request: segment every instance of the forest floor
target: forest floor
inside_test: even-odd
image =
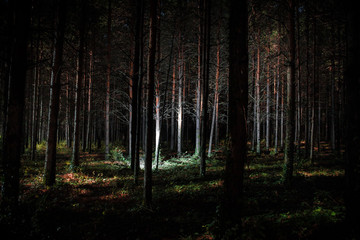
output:
[[[78,173],[70,173],[69,168],[70,160],[68,151],[59,150],[56,185],[50,188],[43,187],[42,179],[44,156],[40,153],[34,162],[25,155],[22,166],[22,172],[20,208],[21,222],[16,224],[7,224],[2,221],[1,232],[10,232],[20,239],[201,239],[213,239],[213,233],[217,231],[217,207],[221,201],[223,190],[222,176],[224,171],[225,157],[221,151],[217,151],[207,162],[207,174],[203,179],[199,175],[198,160],[190,154],[185,154],[179,158],[170,153],[165,154],[158,170],[153,172],[153,209],[143,208],[142,201],[142,171],[140,172],[139,185],[133,184],[133,174],[125,162],[117,161],[104,161],[104,155],[97,153],[81,155],[81,165]],[[245,179],[245,193],[243,225],[243,239],[339,239],[343,239],[344,233],[344,172],[341,160],[331,155],[324,144],[323,150],[317,157],[314,165],[301,159],[296,160],[293,185],[290,189],[284,187],[281,180],[283,161],[283,154],[262,154],[257,156],[249,152],[249,162],[246,166]]]

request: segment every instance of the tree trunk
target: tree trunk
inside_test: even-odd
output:
[[[54,43],[53,59],[51,76],[50,91],[50,97],[48,126],[47,141],[47,146],[45,160],[44,185],[48,186],[52,186],[55,182],[56,170],[56,156],[57,136],[58,126],[59,106],[60,98],[62,66],[64,35],[65,35],[66,1],[58,1],[58,10],[56,18],[56,29]]]
[[[301,58],[300,37],[300,31],[301,25],[300,27],[300,22],[299,5],[296,10],[297,14],[297,19],[296,17],[297,23],[297,67],[298,65],[297,74],[298,74],[297,79],[297,120],[296,135],[297,145],[296,150],[297,148],[297,154],[300,154],[301,142],[301,120],[302,110],[301,83]]]
[[[19,176],[21,153],[23,133],[23,119],[26,81],[27,47],[28,30],[30,19],[30,1],[22,0],[24,1],[18,1],[14,11],[14,24],[12,29],[13,33],[9,77],[7,111],[7,120],[4,135],[2,156],[3,164],[3,172],[4,174],[2,190],[2,209],[7,210],[10,214],[14,214],[18,203],[19,191]]]
[[[110,85],[111,65],[111,23],[112,19],[111,15],[112,13],[111,4],[111,0],[108,0],[108,4],[107,35],[107,71],[106,86],[106,90],[105,111],[105,159],[108,159],[109,157],[110,152],[109,148],[110,134]]]
[[[344,156],[346,164],[345,174],[346,178],[346,192],[345,196],[346,216],[346,221],[350,234],[349,238],[356,239],[360,238],[360,222],[359,218],[360,212],[360,147],[359,149],[360,143],[360,112],[358,104],[360,100],[360,76],[359,72],[360,56],[360,33],[358,24],[360,20],[359,13],[358,15],[356,2],[349,1],[347,11],[348,22],[347,33],[348,44],[346,69],[345,74],[345,87],[346,93],[345,112],[346,140],[345,145],[346,147]]]
[[[276,76],[276,96],[275,115],[275,135],[274,152],[277,153],[278,153],[278,144],[279,122],[279,99],[280,93],[279,95],[280,87],[280,43],[278,46],[278,55],[277,59]],[[279,37],[280,40],[280,35]],[[280,30],[279,33],[280,34]]]
[[[147,125],[147,130],[146,137],[147,135],[146,148],[145,169],[144,174],[144,203],[146,207],[151,207],[152,203],[152,154],[153,132],[153,112],[154,90],[155,61],[156,53],[156,43],[157,33],[156,35],[157,27],[157,0],[150,0],[150,21],[149,25],[150,30],[149,35],[149,44],[148,67],[147,75],[148,79],[148,97]]]
[[[270,143],[270,95],[271,97],[270,88],[270,64],[268,60],[267,65],[266,75],[267,80],[266,91],[266,150],[269,151]],[[268,48],[268,56],[270,53],[270,45]]]
[[[284,178],[285,184],[290,184],[292,180],[293,170],[294,155],[295,127],[295,72],[295,21],[294,16],[295,12],[295,8],[293,0],[288,0],[289,7],[288,24],[288,39],[289,55],[289,59],[287,73],[287,114],[286,129],[285,152],[285,161]]]
[[[206,171],[206,144],[207,136],[208,110],[207,111],[208,105],[209,79],[209,71],[210,49],[210,35],[211,21],[210,23],[211,17],[211,0],[204,0],[204,8],[205,16],[203,44],[203,70],[202,68],[203,74],[203,105],[202,115],[201,128],[201,136],[200,159],[200,175],[204,178]]]
[[[160,89],[161,75],[160,71],[161,71],[160,67],[161,55],[160,40],[161,36],[160,27],[160,18],[159,16],[158,23],[158,27],[157,25],[158,30],[157,39],[157,56],[156,75],[156,79],[155,96],[156,100],[155,101],[156,122],[155,137],[155,151],[156,171],[158,168],[159,164],[160,146],[161,126],[161,120],[162,118],[160,112],[161,108],[160,95]]]
[[[170,145],[170,149],[173,150],[174,150],[175,142],[175,100],[176,82],[176,58],[174,58],[173,72],[173,76],[172,93],[172,99],[171,116],[171,132]]]
[[[86,2],[81,0],[82,9],[82,13],[80,25],[79,29],[80,41],[79,46],[78,67],[76,87],[75,98],[74,120],[73,143],[73,148],[71,166],[70,166],[73,171],[76,171],[76,168],[78,168],[80,163],[80,127],[81,107],[80,102],[81,104],[81,87],[84,79],[84,57],[85,53],[84,52],[85,30],[85,24],[87,15],[86,12]]]
[[[132,66],[133,66],[132,75],[132,95],[131,108],[132,114],[131,112],[132,117],[131,126],[131,134],[130,138],[131,140],[129,150],[130,148],[131,162],[131,169],[135,171],[135,164],[136,152],[135,154],[136,146],[136,140],[138,133],[137,129],[138,115],[138,107],[139,101],[138,103],[139,74],[140,52],[140,38],[142,35],[141,33],[143,4],[143,0],[136,0],[136,12],[135,35],[134,58]]]
[[[144,12],[144,1],[140,0],[140,2],[138,2],[140,9],[138,9],[139,11],[140,16],[139,31],[139,43],[139,48],[138,46],[139,54],[139,67],[137,73],[138,73],[137,84],[137,98],[136,111],[137,115],[136,120],[135,135],[135,142],[134,149],[135,147],[134,162],[134,182],[137,186],[138,182],[138,178],[140,167],[140,136],[141,138],[140,131],[141,121],[142,117],[141,112],[141,103],[142,91],[141,91],[143,83],[143,64],[144,44],[143,40]]]
[[[255,83],[256,93],[255,99],[256,103],[256,124],[257,122],[256,129],[256,153],[260,155],[261,149],[260,128],[261,121],[260,114],[261,114],[260,111],[260,48],[258,45],[257,52],[257,66]]]
[[[215,95],[214,99],[215,109],[214,107],[215,113],[215,124],[214,128],[215,134],[215,146],[216,148],[219,143],[219,97],[219,90],[220,70],[220,54],[221,48],[220,35],[221,23],[221,19],[222,15],[220,13],[220,16],[217,33],[217,61],[216,68],[215,87]]]
[[[208,155],[206,156],[211,157],[212,141],[214,133],[215,123],[216,108],[215,101],[214,103],[212,117],[211,125],[210,134],[209,142],[208,151]]]
[[[177,127],[178,125],[177,132],[177,152],[178,156],[181,156],[182,150],[182,132],[183,114],[183,110],[182,106],[183,102],[182,96],[183,86],[183,66],[184,62],[183,55],[182,51],[183,51],[182,47],[181,38],[181,32],[179,35],[179,40],[180,42],[179,47],[179,51],[178,70],[178,84],[179,82],[178,89],[178,114]]]
[[[200,0],[199,3],[198,7],[199,21],[199,25],[198,46],[198,67],[197,78],[196,99],[196,123],[195,144],[195,154],[197,157],[200,153],[200,133],[201,127],[200,129],[201,121],[201,105],[202,107],[201,101],[202,97],[201,96],[202,89],[201,91],[202,74],[203,50],[203,44],[202,46],[203,40],[202,41],[203,35],[203,20],[202,16],[203,6],[203,0]]]
[[[92,142],[91,141],[91,130],[92,118],[91,120],[92,114],[92,77],[93,59],[93,53],[92,49],[89,53],[89,58],[90,56],[89,63],[89,75],[88,82],[89,80],[88,87],[88,93],[87,112],[88,116],[87,117],[87,131],[86,139],[87,143],[86,144],[89,152],[90,154],[92,150],[91,146]]]
[[[225,173],[225,202],[226,214],[230,221],[234,221],[240,224],[241,214],[241,206],[243,191],[244,164],[247,160],[247,118],[248,96],[248,25],[247,0],[231,0],[229,27],[229,91],[230,96],[229,113],[229,125],[231,137],[230,150],[231,153],[227,159]]]

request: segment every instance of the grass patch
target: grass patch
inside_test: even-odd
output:
[[[57,162],[57,170],[56,185],[50,188],[43,186],[44,149],[41,143],[37,156],[33,162],[25,155],[22,165],[20,209],[22,209],[22,221],[13,232],[21,236],[25,235],[32,239],[43,239],[47,238],[58,239],[74,238],[85,239],[115,239],[120,236],[125,239],[210,239],[216,236],[219,226],[216,220],[218,207],[223,195],[223,177],[226,157],[224,152],[219,152],[207,160],[207,174],[203,179],[199,173],[199,159],[188,152],[180,157],[174,157],[168,153],[162,155],[158,170],[153,172],[153,197],[154,207],[149,209],[142,207],[143,195],[143,170],[139,175],[139,185],[134,184],[132,172],[124,155],[124,149],[113,148],[117,156],[106,161],[104,155],[97,153],[91,154],[85,153],[81,154],[81,164],[77,173],[69,172],[70,156],[65,144],[60,146]],[[283,160],[283,154],[262,154],[258,156],[249,152],[249,166],[245,168],[244,180],[243,239],[307,239],[319,236],[337,236],[336,232],[342,231],[344,216],[344,202],[343,198],[344,174],[343,168],[337,164],[311,165],[304,162],[295,164],[294,180],[292,188],[285,188],[281,183]],[[226,229],[226,236],[235,240],[240,226],[233,226]]]

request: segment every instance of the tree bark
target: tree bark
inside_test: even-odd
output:
[[[27,43],[30,18],[30,1],[23,0],[19,0],[15,6],[13,18],[14,20],[12,42],[9,77],[7,111],[7,120],[5,128],[2,154],[3,164],[3,174],[4,174],[2,190],[2,209],[9,212],[10,214],[15,213],[18,204],[19,190],[19,176],[21,153],[23,133],[23,123],[26,79]]]
[[[202,83],[203,91],[203,105],[201,127],[201,137],[200,158],[200,175],[204,178],[206,171],[206,143],[208,132],[207,126],[208,120],[208,103],[209,81],[209,71],[210,49],[210,35],[211,21],[210,23],[211,17],[211,0],[204,0],[204,9],[205,15],[204,19],[205,19],[204,27],[203,48],[204,48],[203,55],[204,55],[203,60],[203,85]]]
[[[257,122],[256,129],[256,153],[260,155],[261,149],[260,128],[261,121],[260,103],[260,48],[258,45],[257,52],[257,66],[255,83],[256,93],[255,99],[256,103],[256,124]],[[260,38],[260,36],[257,37]]]
[[[148,79],[148,101],[147,122],[147,130],[146,137],[147,135],[146,148],[145,168],[144,175],[144,203],[146,207],[151,207],[152,203],[152,154],[153,132],[153,113],[154,91],[154,86],[155,78],[154,80],[155,70],[156,44],[157,36],[157,0],[150,0],[150,20],[149,44],[148,67],[147,77]]]
[[[73,148],[71,164],[70,168],[74,171],[79,167],[80,163],[80,129],[81,107],[81,87],[83,83],[84,79],[84,58],[85,52],[84,54],[85,32],[85,24],[87,15],[86,12],[86,4],[85,0],[81,1],[82,9],[82,14],[80,22],[79,30],[80,40],[79,47],[77,79],[76,86],[75,99],[74,120],[73,143]]]
[[[108,159],[109,157],[110,152],[109,148],[110,134],[110,85],[111,65],[111,23],[112,19],[111,15],[112,13],[111,4],[111,0],[108,0],[108,4],[107,35],[107,71],[106,86],[106,90],[105,111],[105,159]]]
[[[174,58],[173,70],[173,74],[172,78],[173,82],[172,87],[172,99],[171,116],[171,130],[170,145],[170,149],[173,150],[174,150],[175,142],[175,100],[176,82],[176,58]]]
[[[345,196],[346,216],[346,223],[349,228],[350,236],[349,238],[356,239],[360,238],[360,222],[359,218],[360,212],[360,147],[359,149],[360,143],[360,112],[358,104],[360,100],[360,76],[359,72],[360,56],[360,31],[358,23],[360,22],[360,18],[357,9],[356,2],[348,1],[347,6],[347,15],[348,19],[347,36],[348,41],[347,58],[345,74],[345,85],[346,95],[345,102],[345,121],[346,135],[344,160],[346,164],[345,174],[346,178],[346,192]]]
[[[229,108],[229,125],[231,138],[230,147],[230,155],[227,159],[225,173],[225,184],[226,214],[230,221],[234,221],[238,222],[241,217],[241,206],[243,191],[244,164],[247,160],[247,118],[248,96],[248,23],[247,0],[232,0],[230,9],[229,32],[229,97],[230,101]]]
[[[182,108],[183,101],[182,97],[183,85],[183,69],[184,61],[183,56],[182,41],[181,39],[182,37],[180,32],[179,37],[179,42],[180,40],[179,48],[179,52],[178,71],[178,84],[179,82],[178,89],[178,114],[177,127],[178,125],[177,132],[177,152],[178,156],[181,156],[182,150],[182,133],[183,113],[183,106]]]
[[[288,0],[289,9],[288,22],[288,39],[289,55],[289,59],[287,73],[287,114],[286,129],[285,152],[285,161],[284,178],[285,184],[290,184],[292,180],[293,171],[294,153],[295,147],[294,143],[295,139],[295,103],[295,46],[296,48],[295,39],[295,21],[294,17],[295,11],[295,5],[293,0]]]
[[[200,153],[200,133],[201,127],[200,129],[201,123],[201,105],[202,107],[201,101],[202,97],[201,96],[202,68],[203,56],[203,44],[202,46],[203,40],[203,19],[202,15],[203,9],[203,0],[200,0],[198,5],[199,23],[198,45],[198,67],[197,78],[196,99],[196,123],[195,144],[195,154],[197,157]]]
[[[56,169],[56,150],[57,142],[58,124],[59,108],[60,96],[61,84],[63,49],[65,31],[66,7],[66,1],[65,0],[61,1],[58,1],[58,7],[56,19],[56,29],[54,43],[53,59],[51,76],[50,85],[50,97],[48,126],[47,139],[47,146],[45,158],[45,162],[44,183],[47,186],[51,186],[55,183]]]

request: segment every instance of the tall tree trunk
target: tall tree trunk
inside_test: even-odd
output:
[[[110,86],[111,66],[111,23],[112,19],[111,15],[112,13],[111,4],[111,0],[108,0],[108,4],[107,35],[107,69],[106,86],[106,90],[105,111],[105,158],[108,159],[109,157],[110,152],[109,148],[110,134]]]
[[[306,99],[305,120],[305,157],[308,158],[310,153],[310,125],[311,127],[310,112],[311,107],[310,104],[310,86],[309,82],[310,76],[310,70],[309,63],[310,59],[309,46],[310,41],[309,38],[309,11],[307,3],[305,6],[306,12],[305,24],[306,46]]]
[[[225,184],[226,214],[230,221],[236,221],[238,224],[241,217],[241,205],[243,193],[243,186],[244,164],[247,160],[247,118],[248,96],[248,25],[247,0],[231,0],[229,27],[229,92],[230,96],[229,113],[229,119],[231,139],[230,146],[230,154],[226,161],[225,178]]]
[[[31,117],[32,121],[31,128],[31,147],[30,145],[31,153],[31,161],[34,161],[36,156],[36,152],[37,134],[37,104],[39,97],[38,98],[39,93],[38,93],[40,77],[39,76],[39,67],[35,65],[34,74],[33,90],[32,105],[32,110]],[[37,43],[36,58],[35,58],[37,63],[38,63],[40,58],[39,53],[39,40],[38,38]]]
[[[211,128],[210,140],[209,147],[208,156],[211,152],[211,147],[213,132],[215,135],[215,148],[218,144],[219,140],[219,129],[218,125],[219,113],[219,88],[220,68],[220,52],[221,48],[220,39],[221,19],[221,16],[218,23],[217,36],[217,55],[216,53],[217,59],[216,68],[215,85],[214,100],[213,121]]]
[[[155,78],[154,80],[155,70],[156,47],[157,33],[156,35],[157,27],[157,0],[150,0],[150,20],[149,44],[148,67],[147,75],[148,81],[148,96],[147,126],[147,130],[146,137],[147,135],[146,148],[145,168],[144,175],[144,203],[146,207],[151,207],[152,203],[152,154],[153,132],[153,113],[154,91],[154,86]]]
[[[143,0],[136,0],[136,13],[135,34],[135,38],[134,55],[132,75],[132,95],[131,108],[132,112],[131,131],[131,147],[128,147],[132,150],[130,151],[131,159],[131,169],[135,171],[135,161],[136,153],[135,155],[136,145],[136,140],[138,133],[137,129],[138,115],[138,107],[139,101],[138,103],[139,74],[140,52],[140,40],[142,28],[142,22]]]
[[[331,124],[330,128],[331,138],[330,136],[331,142],[331,148],[334,153],[336,150],[336,138],[335,119],[335,115],[336,117],[335,110],[335,84],[336,86],[335,79],[335,53],[336,49],[334,27],[332,22],[331,33],[331,44],[333,48],[333,50],[331,60],[331,70],[330,68],[331,74],[331,89],[330,93],[331,101]]]
[[[9,211],[11,214],[15,213],[17,207],[19,194],[19,176],[21,152],[21,141],[23,137],[23,118],[26,80],[27,46],[28,31],[30,19],[30,1],[23,0],[19,0],[14,8],[14,15],[12,16],[14,20],[13,30],[9,77],[7,111],[7,120],[4,135],[2,156],[3,164],[3,174],[4,174],[2,190],[2,209]],[[11,1],[9,4],[13,4]]]
[[[51,76],[50,85],[50,97],[48,126],[47,139],[47,146],[45,158],[45,162],[44,183],[47,186],[51,186],[55,183],[56,169],[56,154],[57,138],[58,124],[59,106],[60,98],[62,66],[64,35],[65,35],[66,1],[64,0],[62,1],[58,1],[58,7],[56,19],[56,29],[54,43],[53,59]]]
[[[299,5],[296,10],[297,19],[296,17],[297,23],[297,67],[298,65],[297,74],[297,124],[296,130],[297,150],[297,154],[300,154],[301,142],[301,122],[302,110],[301,83],[301,58],[300,37],[300,31],[301,25],[300,27],[300,22]]]
[[[312,164],[314,163],[314,149],[315,145],[314,141],[316,140],[315,131],[315,130],[321,126],[317,126],[315,122],[316,116],[316,108],[317,104],[320,104],[315,100],[317,100],[316,95],[318,94],[317,81],[317,35],[316,37],[317,31],[317,24],[316,19],[314,16],[313,23],[314,27],[313,34],[313,77],[312,81],[313,80],[312,111],[311,123],[310,138],[310,155],[309,157]]]
[[[267,80],[266,91],[266,150],[269,151],[270,143],[270,95],[271,97],[270,88],[270,64],[268,60],[267,65],[266,76]],[[270,45],[268,48],[268,57],[270,53]]]
[[[252,58],[253,60],[253,70],[252,83],[252,87],[253,109],[253,123],[252,136],[252,140],[251,151],[255,152],[255,146],[257,138],[256,137],[256,129],[257,125],[256,118],[257,118],[256,113],[256,77],[256,73],[255,69],[256,63],[255,51],[254,50]]]
[[[75,97],[74,121],[73,142],[73,147],[71,164],[71,168],[74,172],[79,167],[80,163],[80,129],[81,107],[81,86],[83,85],[84,77],[84,59],[85,55],[84,51],[85,33],[85,26],[87,14],[86,4],[87,4],[85,0],[81,0],[82,13],[81,20],[79,28],[80,41],[79,45],[78,66],[77,77]]]
[[[284,104],[284,97],[285,99],[284,93],[285,95],[284,87],[285,83],[284,78],[284,74],[281,74],[281,106],[280,123],[280,146],[283,151],[284,147],[284,111],[285,113]],[[284,66],[284,59],[282,59],[282,63],[281,66]]]
[[[255,96],[256,106],[256,124],[257,122],[256,131],[256,153],[260,155],[261,149],[260,128],[261,121],[260,114],[261,114],[260,111],[260,48],[258,45],[257,52],[257,66],[255,84],[256,92]]]
[[[279,122],[279,99],[280,93],[279,95],[280,87],[280,43],[278,46],[278,55],[277,59],[276,76],[276,96],[275,115],[275,135],[274,152],[277,153],[278,153],[278,144]],[[280,35],[279,37],[280,40]],[[279,33],[280,34],[280,30]]]
[[[87,112],[88,116],[87,117],[87,129],[86,134],[87,132],[86,139],[87,143],[86,144],[89,152],[90,154],[92,150],[91,145],[92,144],[91,139],[91,130],[92,118],[91,120],[92,114],[92,78],[93,60],[93,52],[94,51],[90,50],[89,55],[89,66],[88,89],[88,93]]]
[[[174,58],[173,72],[172,81],[173,79],[172,90],[172,98],[171,115],[171,132],[170,145],[170,149],[173,150],[174,150],[175,142],[175,100],[176,82],[176,58]]]
[[[203,52],[204,55],[203,60],[203,85],[202,83],[203,89],[203,105],[201,127],[201,137],[200,158],[200,175],[204,177],[206,172],[206,143],[208,132],[207,126],[208,120],[208,103],[209,81],[209,76],[210,44],[210,35],[211,21],[210,23],[211,17],[211,0],[204,0],[204,9],[205,15],[204,20],[205,18],[204,28],[203,47],[204,51]]]
[[[177,152],[178,156],[180,156],[182,152],[182,132],[183,114],[183,110],[182,106],[183,102],[182,96],[183,86],[183,69],[184,61],[183,56],[182,41],[181,39],[182,37],[180,32],[179,36],[179,40],[180,42],[179,47],[179,51],[178,70],[178,84],[179,82],[178,89],[178,114],[177,127],[178,125],[177,132]]]
[[[295,47],[296,49],[295,40],[295,21],[294,17],[295,11],[295,6],[293,0],[288,0],[289,7],[288,24],[288,39],[289,55],[289,59],[287,73],[287,114],[286,129],[285,152],[285,168],[284,170],[285,184],[290,184],[292,180],[293,170],[294,155],[295,127],[295,72]]]
[[[345,75],[346,100],[345,105],[346,132],[345,153],[344,155],[346,164],[345,174],[346,178],[346,193],[345,197],[346,213],[346,221],[349,228],[350,238],[357,239],[360,237],[360,222],[359,218],[360,212],[360,159],[360,124],[360,112],[358,104],[360,100],[360,76],[359,72],[360,58],[360,35],[359,26],[360,18],[357,10],[358,8],[356,2],[348,1],[347,12],[348,21],[347,34],[348,43],[346,68]]]
[[[200,133],[201,127],[200,129],[201,121],[201,105],[202,107],[201,100],[202,99],[201,94],[202,90],[201,89],[202,76],[203,48],[203,44],[202,46],[203,40],[203,19],[202,15],[203,7],[203,0],[200,0],[198,5],[199,23],[198,45],[198,63],[197,61],[198,67],[197,77],[196,98],[196,123],[195,144],[195,154],[196,156],[200,154]]]
[[[160,67],[161,55],[160,40],[161,36],[160,27],[160,22],[161,18],[159,13],[158,23],[158,27],[157,25],[158,30],[157,39],[157,59],[156,72],[156,76],[155,99],[156,97],[155,104],[156,119],[155,140],[155,151],[156,171],[158,168],[159,164],[160,146],[161,126],[161,122],[162,118],[160,112],[161,108],[160,95],[160,89],[161,75],[160,71],[161,71]]]
[[[139,58],[138,79],[137,77],[138,82],[137,89],[137,100],[136,109],[137,115],[135,133],[135,145],[134,174],[134,182],[137,186],[138,182],[138,177],[140,169],[140,136],[141,138],[140,131],[141,121],[142,117],[141,104],[142,93],[143,77],[144,70],[143,69],[144,44],[144,34],[143,30],[144,24],[144,0],[139,0],[141,1],[137,4],[140,4],[140,12],[139,35]]]

